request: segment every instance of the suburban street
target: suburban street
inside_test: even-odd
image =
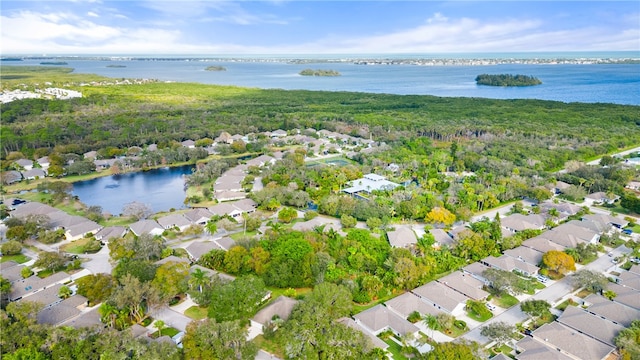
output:
[[[482,326],[501,321],[511,324],[515,324],[527,320],[528,315],[522,312],[518,304],[492,318],[484,323],[480,326],[473,329],[463,335],[463,338],[484,344],[490,340],[480,334]],[[552,307],[565,300],[573,292],[573,288],[570,282],[570,276],[567,276],[560,280],[553,282],[548,286],[527,299],[545,300],[550,303]],[[603,255],[580,269],[587,269],[599,272],[603,272],[609,269],[614,265],[611,261],[614,257],[630,253],[629,249],[623,245],[611,251],[612,256]],[[517,297],[522,301],[523,297]]]

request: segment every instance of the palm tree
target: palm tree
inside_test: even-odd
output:
[[[203,269],[197,268],[191,273],[190,277],[191,276],[189,281],[192,286],[197,287],[200,293],[202,293],[202,289],[203,285],[207,283],[208,280],[207,273],[202,270]]]
[[[211,220],[207,222],[207,223],[205,226],[206,231],[210,234],[212,235],[216,233],[217,231],[217,227],[216,222],[215,222]]]
[[[158,337],[161,337],[162,335],[162,331],[166,324],[165,323],[163,320],[156,320],[154,324],[154,327],[158,329]]]

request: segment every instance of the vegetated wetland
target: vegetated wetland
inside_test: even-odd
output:
[[[53,67],[50,73],[40,69],[3,66],[3,87],[8,88],[26,81],[40,82],[51,81],[82,92],[83,98],[68,100],[26,100],[4,104],[2,114],[2,148],[4,156],[12,151],[72,144],[85,152],[109,146],[124,147],[217,136],[222,131],[245,133],[277,129],[332,128],[338,127],[376,139],[394,142],[420,137],[439,142],[466,140],[480,145],[483,151],[520,165],[547,170],[559,168],[569,159],[586,159],[640,142],[640,113],[637,106],[595,103],[567,103],[529,99],[507,100],[345,92],[269,90],[190,83],[174,83],[154,82],[122,86],[100,85],[100,81],[109,83],[109,79],[91,75],[69,74]]]

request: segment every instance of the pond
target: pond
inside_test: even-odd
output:
[[[172,208],[176,209],[185,208],[184,202],[186,195],[184,183],[184,176],[192,173],[193,165],[176,167],[168,167],[141,172],[130,173],[99,178],[74,183],[72,193],[88,206],[96,205],[102,207],[103,211],[115,215],[120,215],[125,204],[135,201],[149,205],[155,212],[168,211]]]

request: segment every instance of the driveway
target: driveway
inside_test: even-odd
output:
[[[192,320],[192,319],[178,312],[173,310],[166,306],[152,312],[152,316],[157,320],[162,320],[168,325],[177,329],[181,331],[186,331],[186,327]]]
[[[113,266],[110,264],[109,250],[108,246],[103,246],[103,248],[98,252],[94,254],[82,254],[77,256],[85,261],[81,264],[84,268],[89,270],[93,274],[103,273],[110,274],[112,273]]]

